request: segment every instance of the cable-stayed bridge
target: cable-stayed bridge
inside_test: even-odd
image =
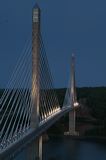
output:
[[[42,160],[42,133],[46,131],[50,126],[67,113],[69,113],[69,132],[68,134],[72,135],[76,135],[75,128],[75,110],[78,106],[75,84],[75,60],[74,55],[72,55],[71,74],[70,86],[68,88],[64,100],[63,106],[60,106],[55,91],[53,83],[53,77],[50,71],[49,64],[48,62],[44,45],[40,29],[40,23],[41,11],[38,5],[33,8],[32,21],[32,42],[28,40],[24,49],[23,53],[19,59],[9,82],[2,95],[0,99],[0,160],[7,160],[14,159],[15,155],[19,154],[23,149],[27,149],[28,154],[27,159],[29,160],[33,160],[37,159]]]

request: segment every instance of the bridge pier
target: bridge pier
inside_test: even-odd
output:
[[[76,107],[77,109],[79,105],[77,101],[76,89],[75,80],[75,59],[74,55],[72,55],[71,70],[71,88],[70,92],[71,94],[70,105],[72,106],[70,106],[72,109],[73,110],[69,112],[69,132],[66,134],[71,135],[75,136],[78,135],[78,132],[76,132],[76,127],[75,129],[76,123]]]
[[[76,119],[75,121],[76,117],[76,114],[74,109],[73,111],[69,112],[69,135],[75,135],[75,123]]]
[[[42,160],[42,136],[41,136],[37,138],[35,142],[35,160]]]
[[[29,146],[27,152],[27,160],[42,160],[42,136],[39,137],[29,144]]]
[[[76,110],[74,108],[73,111],[69,112],[69,133],[67,134],[74,136],[78,136],[79,134],[80,133],[76,132],[76,126],[75,128],[76,124]]]
[[[73,54],[72,56],[71,71],[71,99],[70,99],[72,111],[70,112],[69,113],[69,135],[73,135],[74,136],[79,134],[76,132],[76,127],[75,129],[76,123],[76,109],[78,106],[77,98],[76,91],[75,76],[75,58]]]

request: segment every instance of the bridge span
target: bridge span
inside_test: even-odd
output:
[[[41,22],[40,24],[41,16],[41,10],[37,4],[33,9],[32,20],[32,44],[28,42],[23,54],[19,61],[13,74],[11,79],[6,88],[0,100],[0,112],[1,116],[0,125],[1,125],[0,130],[0,159],[5,160],[14,159],[15,155],[26,147],[29,152],[28,160],[34,159],[37,160],[37,159],[42,160],[42,133],[44,132],[52,125],[63,116],[67,113],[69,113],[69,135],[76,135],[75,128],[75,113],[78,106],[77,98],[76,94],[75,77],[75,59],[74,55],[72,55],[70,87],[67,89],[66,94],[64,100],[63,106],[60,107],[53,85],[53,78],[49,66],[43,41],[41,34],[41,28],[40,30]],[[32,144],[35,148],[34,153],[31,148]]]

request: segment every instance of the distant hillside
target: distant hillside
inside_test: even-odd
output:
[[[106,119],[106,87],[86,87],[84,88],[79,88],[77,89],[78,97],[79,100],[84,99],[85,99],[85,103],[91,110],[91,114],[96,118],[98,118],[104,120]]]

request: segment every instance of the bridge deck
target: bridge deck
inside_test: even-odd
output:
[[[14,153],[15,154],[19,152],[35,139],[37,139],[35,138],[41,135],[41,134],[51,126],[59,119],[64,115],[73,109],[69,107],[61,109],[60,110],[51,116],[46,119],[46,120],[39,124],[39,125],[38,129],[31,129],[26,133],[17,141],[8,146],[8,147],[0,152],[0,159],[4,159],[8,157],[10,155]]]

